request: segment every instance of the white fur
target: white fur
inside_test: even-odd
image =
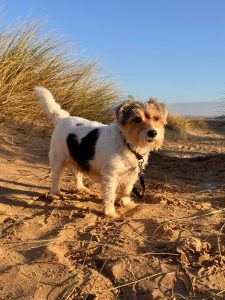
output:
[[[67,117],[69,117],[69,113],[61,108],[59,104],[56,103],[52,95],[49,90],[43,87],[35,87],[35,89],[34,89],[39,98],[39,101],[40,105],[48,117],[50,121],[52,121],[54,125],[61,119]]]
[[[87,175],[92,177],[101,183],[102,187],[104,203],[104,211],[107,216],[117,217],[114,204],[115,202],[117,189],[120,188],[121,192],[121,202],[125,205],[132,205],[130,194],[134,184],[138,177],[139,170],[138,161],[134,154],[129,150],[122,140],[120,132],[120,126],[117,122],[106,125],[78,117],[69,116],[69,113],[63,110],[55,101],[51,93],[46,89],[42,87],[36,87],[35,91],[39,99],[40,104],[49,118],[56,125],[51,140],[49,156],[52,173],[52,183],[50,193],[55,194],[60,192],[59,182],[61,174],[66,166],[72,166],[75,174],[75,184],[78,189],[85,188],[83,184],[82,172],[79,167],[70,155],[66,141],[69,134],[73,132],[77,136],[79,141],[95,128],[100,128],[100,133],[96,145],[94,159],[90,161],[91,170]],[[144,156],[144,167],[148,160],[148,155],[153,146],[150,142],[145,148],[138,149],[140,154]],[[82,126],[76,126],[77,123],[82,123]]]

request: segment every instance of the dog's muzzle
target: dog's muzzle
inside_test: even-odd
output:
[[[157,131],[155,130],[149,130],[147,133],[148,138],[147,139],[148,142],[151,143],[149,142],[154,142],[154,139],[157,135]]]

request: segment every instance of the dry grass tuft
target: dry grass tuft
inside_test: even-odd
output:
[[[0,113],[1,117],[7,117],[22,124],[32,124],[36,126],[44,127],[48,124],[46,118],[41,111],[38,105],[37,99],[33,91],[35,85],[40,85],[50,89],[57,101],[67,110],[73,115],[84,117],[104,122],[108,122],[112,118],[111,109],[119,95],[118,90],[114,87],[114,83],[100,75],[99,71],[95,62],[86,62],[82,61],[70,54],[67,43],[61,41],[56,36],[42,33],[43,23],[38,21],[32,21],[18,26],[1,29],[0,31]]]
[[[191,119],[187,120],[189,121],[189,124],[190,128],[202,129],[206,129],[208,127],[207,123],[204,119],[200,118],[195,118],[197,119]]]
[[[167,128],[174,133],[169,136],[175,138],[173,137],[184,139],[187,137],[188,130],[193,129],[203,128],[207,128],[207,124],[205,120],[203,119],[198,118],[194,119],[190,119],[177,114],[169,114],[168,117],[168,121]]]

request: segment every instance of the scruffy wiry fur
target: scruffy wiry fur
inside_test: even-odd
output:
[[[116,121],[108,125],[78,117],[69,116],[69,113],[63,110],[55,101],[51,93],[45,87],[36,87],[35,91],[39,99],[40,104],[50,120],[56,125],[52,135],[49,154],[50,163],[52,174],[52,181],[50,193],[55,194],[60,192],[59,183],[61,174],[66,166],[72,166],[75,176],[75,186],[79,189],[84,189],[83,180],[83,174],[93,177],[96,180],[101,182],[104,202],[104,211],[106,215],[113,217],[117,216],[114,205],[117,191],[120,188],[121,200],[122,204],[128,206],[133,206],[130,196],[133,186],[138,177],[139,170],[137,158],[127,146],[124,141],[125,139],[133,150],[143,156],[144,161],[143,166],[147,164],[149,153],[160,148],[163,142],[164,136],[164,127],[166,123],[167,115],[167,110],[165,105],[151,98],[146,103],[138,102],[131,98],[118,105],[114,110]]]

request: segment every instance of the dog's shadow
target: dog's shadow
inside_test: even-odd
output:
[[[102,198],[95,194],[91,192],[92,191],[88,189],[84,191],[82,191],[75,189],[71,189],[65,190],[67,189],[61,189],[61,191],[63,194],[63,198],[66,200],[74,200],[82,202],[92,202],[96,204],[101,204],[103,200],[102,199]]]
[[[86,204],[92,202],[96,204],[101,204],[101,200],[92,197],[92,195],[90,196],[82,196],[81,193],[77,193],[73,190],[69,190],[61,189],[62,194],[58,195],[44,194],[40,194],[37,198],[37,200],[41,202],[50,203],[53,208],[55,204],[58,209],[66,210],[67,207],[69,211],[70,210],[73,210],[77,212],[73,215],[75,215],[80,218],[84,217],[87,214],[92,213],[96,215],[101,217],[104,215],[102,211],[98,210],[98,208],[93,207],[93,205]]]

